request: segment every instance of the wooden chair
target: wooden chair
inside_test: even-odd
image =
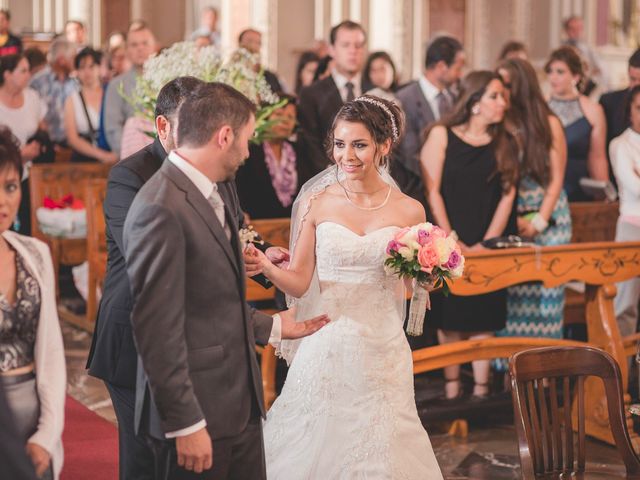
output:
[[[522,470],[522,478],[533,480],[540,479],[585,478],[585,377],[594,376],[602,379],[606,395],[610,426],[616,446],[625,464],[628,478],[640,478],[640,462],[633,449],[625,421],[621,375],[617,362],[605,351],[590,347],[547,347],[527,350],[517,353],[510,358],[509,367],[511,376],[514,413]],[[577,407],[577,445],[574,445],[574,425],[572,419],[572,400]],[[571,394],[573,384],[575,392]]]
[[[51,251],[56,283],[56,292],[58,292],[58,274],[60,265],[77,265],[87,260],[86,239],[69,239],[52,237],[43,233],[39,228],[36,216],[36,210],[43,205],[44,197],[48,196],[56,199],[68,194],[85,201],[84,180],[96,178],[106,179],[110,166],[96,163],[55,163],[35,165],[31,168],[29,176],[30,190],[31,212],[32,235],[48,244]],[[60,315],[81,327],[86,328],[84,318],[61,310]]]
[[[275,383],[277,360],[274,347],[267,345],[263,347],[256,346],[256,350],[260,355],[265,407],[268,409],[276,398],[276,392]],[[263,239],[273,245],[288,248],[290,225],[290,221],[287,217],[282,219],[274,219],[254,220],[251,223],[255,231],[259,233]],[[266,301],[275,299],[275,288],[265,289],[254,281],[247,279],[247,301]],[[273,309],[263,309],[264,312],[270,314],[275,313]]]
[[[86,315],[87,328],[92,331],[95,324],[98,303],[97,296],[97,289],[101,288],[106,274],[107,257],[106,238],[106,228],[103,210],[103,204],[108,182],[104,179],[91,179],[85,181],[85,201],[87,216],[87,238],[88,280],[88,291]]]

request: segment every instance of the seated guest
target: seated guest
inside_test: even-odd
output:
[[[640,85],[636,85],[629,91],[626,117],[630,125],[620,136],[612,140],[610,147],[610,158],[619,189],[620,215],[618,219],[615,241],[640,241]],[[638,307],[640,299],[640,277],[636,277],[617,284],[617,294],[614,301],[614,308],[621,336],[627,336],[636,332],[638,319]]]
[[[75,45],[78,50],[80,50],[88,46],[86,36],[86,30],[84,25],[81,21],[77,20],[68,20],[65,25],[65,37],[67,41]]]
[[[504,44],[499,55],[498,61],[500,61],[519,58],[517,59],[528,60],[528,55],[526,47],[523,42],[515,41],[509,41]]]
[[[628,87],[623,89],[607,93],[601,96],[599,102],[603,109],[605,114],[607,130],[606,146],[608,153],[610,143],[613,139],[621,135],[629,126],[629,120],[626,110],[628,103],[628,96],[632,88],[640,84],[640,49],[637,49],[628,60]]]
[[[551,96],[548,103],[551,109],[560,120],[564,128],[567,147],[567,164],[564,185],[569,201],[584,201],[593,200],[580,188],[580,178],[588,178],[605,181],[609,181],[608,164],[605,152],[606,128],[605,118],[601,106],[580,93],[579,88],[584,78],[583,63],[574,47],[564,46],[553,51],[545,67],[551,89]]]
[[[156,47],[155,37],[147,25],[141,21],[135,21],[131,25],[127,34],[126,45],[128,59],[132,66],[128,71],[114,78],[109,84],[106,91],[104,103],[104,128],[107,142],[113,152],[119,153],[121,149],[122,133],[126,120],[134,114],[133,106],[121,96],[120,90],[130,96],[136,84],[137,77],[142,74],[144,63],[155,51]]]
[[[296,76],[295,91],[296,95],[299,95],[301,89],[310,85],[313,83],[316,71],[318,67],[318,63],[320,59],[313,51],[306,51],[301,54],[299,59],[296,71]]]
[[[21,39],[10,32],[10,27],[11,15],[9,10],[5,9],[0,9],[0,57],[7,55],[13,55],[22,53],[22,43]]]
[[[296,108],[295,97],[283,94],[279,96],[287,100],[287,104],[273,113],[269,119],[277,122],[271,127],[269,140],[257,145],[250,145],[250,156],[237,172],[236,183],[241,207],[252,219],[275,218],[290,218],[292,205],[300,188],[313,174],[313,167],[309,162],[307,144],[302,135],[295,141],[290,140],[296,124]]]
[[[64,409],[66,386],[66,372],[63,341],[57,312],[54,273],[49,247],[38,240],[9,231],[18,211],[21,194],[20,183],[23,167],[18,143],[7,128],[1,128],[0,133],[0,182],[2,186],[0,197],[4,214],[0,219],[0,261],[3,267],[0,271],[0,282],[3,287],[0,296],[0,316],[2,320],[2,334],[0,338],[0,381],[3,385],[10,410],[17,427],[19,437],[40,478],[58,478],[63,459],[61,438],[64,424]]]
[[[40,72],[44,72],[45,68],[47,65],[47,61],[45,53],[37,47],[31,47],[24,50],[24,55],[27,60],[29,64],[31,79],[32,80],[37,77],[40,76]]]
[[[462,80],[460,96],[451,114],[431,128],[421,152],[421,165],[426,187],[425,193],[436,224],[448,233],[456,231],[463,253],[484,250],[481,241],[515,232],[515,223],[511,220],[518,176],[517,151],[515,143],[505,128],[504,117],[506,106],[503,83],[498,75],[489,71],[474,71]],[[441,344],[462,340],[488,338],[506,325],[506,291],[498,291],[476,296],[434,295],[429,321],[439,328],[438,335]],[[488,396],[490,364],[488,360],[473,361],[474,388],[473,395],[479,397]],[[448,400],[462,395],[459,365],[445,367],[445,395]]]
[[[516,205],[519,234],[524,237],[531,238],[537,245],[546,246],[565,244],[571,242],[571,219],[567,197],[563,189],[564,172],[566,164],[566,146],[562,124],[549,108],[542,94],[534,68],[527,60],[511,59],[500,62],[497,70],[505,85],[511,85],[507,91],[509,104],[506,116],[507,124],[518,140],[520,165],[520,176]],[[505,329],[498,332],[496,336],[563,338],[564,286],[548,288],[538,281],[514,286],[508,289],[507,300],[507,319]],[[495,363],[498,370],[507,371],[507,361],[500,360]]]
[[[80,87],[79,91],[72,92],[65,102],[65,128],[68,145],[74,150],[70,161],[79,162],[90,162],[115,163],[118,158],[116,154],[99,148],[96,144],[103,94],[103,87],[99,79],[101,54],[88,47],[80,51],[75,59],[75,66]]]
[[[0,125],[10,128],[13,134],[17,138],[23,164],[29,164],[39,157],[44,146],[36,137],[37,131],[46,129],[45,116],[48,108],[36,92],[28,87],[30,75],[28,62],[23,55],[8,55],[0,58]],[[31,234],[30,201],[28,191],[28,174],[22,180],[23,195],[18,214],[13,228],[23,234]]]
[[[49,134],[52,141],[62,145],[66,144],[66,135],[64,121],[64,104],[70,94],[78,90],[78,85],[76,80],[70,77],[73,67],[77,47],[63,38],[57,38],[51,45],[49,53],[49,64],[38,78],[32,79],[30,86],[38,92],[40,96],[47,104],[47,114],[45,118],[49,129]]]

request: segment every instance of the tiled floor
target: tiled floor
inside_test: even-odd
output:
[[[453,480],[477,479],[498,480],[521,478],[516,435],[512,425],[492,425],[476,426],[472,424],[467,438],[459,438],[436,432],[435,427],[431,432],[431,441],[446,479]],[[109,396],[102,382],[86,374],[85,366],[91,338],[88,333],[63,323],[63,332],[66,350],[68,378],[68,393],[86,406],[111,422],[116,423],[115,417]],[[591,461],[593,466],[602,466],[606,463],[612,474],[600,478],[618,478],[613,472],[622,473],[622,467],[616,452],[612,447],[593,441],[587,441],[587,458]]]

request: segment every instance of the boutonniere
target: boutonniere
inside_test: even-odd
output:
[[[248,245],[252,244],[256,244],[263,245],[264,241],[260,237],[258,233],[252,228],[254,227],[250,225],[245,228],[241,228],[239,231],[239,240],[244,250]]]

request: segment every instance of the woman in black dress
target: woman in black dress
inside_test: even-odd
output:
[[[483,240],[515,232],[515,219],[513,212],[517,178],[517,146],[502,124],[505,110],[504,86],[499,76],[491,71],[475,71],[463,79],[460,97],[451,115],[431,128],[421,153],[421,163],[428,201],[436,223],[448,232],[455,231],[464,253],[481,250]],[[440,343],[448,343],[461,340],[486,338],[505,326],[506,312],[506,296],[504,291],[475,296],[434,296],[429,322],[439,328],[438,335]],[[473,367],[475,384],[473,394],[482,398],[488,394],[489,361],[475,361]],[[458,366],[445,367],[446,398],[457,398],[461,393]]]
[[[250,154],[244,165],[237,172],[236,183],[241,206],[251,219],[281,218],[290,218],[292,205],[301,187],[314,173],[309,161],[309,156],[306,142],[300,134],[296,140],[291,140],[296,122],[296,108],[295,97],[279,93],[280,98],[287,99],[287,103],[281,108],[273,112],[270,118],[274,123],[270,130],[268,140],[260,144],[251,145],[249,150]]]

